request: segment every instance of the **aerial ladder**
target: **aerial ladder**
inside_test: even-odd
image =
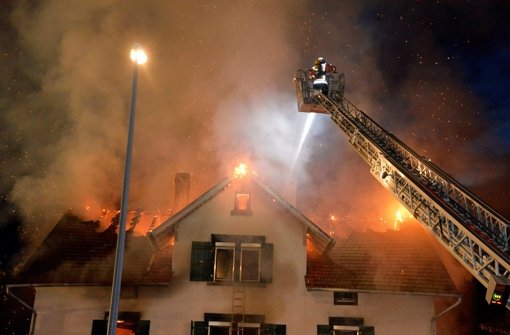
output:
[[[487,288],[486,299],[489,304],[505,306],[510,309],[508,299],[510,292],[510,222],[428,159],[420,155],[391,133],[387,131],[344,97],[344,75],[336,72],[328,74],[328,85],[326,90],[314,88],[314,79],[310,77],[310,71],[298,70],[294,79],[298,111],[329,114],[331,118],[348,137],[348,141],[369,166],[371,174],[406,207],[409,212],[483,285]]]

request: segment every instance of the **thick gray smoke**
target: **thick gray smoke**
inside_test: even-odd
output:
[[[373,29],[361,17],[368,2],[351,1],[335,4],[301,1],[134,1],[72,1],[45,0],[34,2],[21,1],[10,4],[9,38],[19,55],[8,57],[12,71],[2,71],[2,80],[18,91],[2,104],[2,132],[6,145],[1,148],[3,157],[2,188],[23,213],[30,234],[39,239],[63,213],[70,210],[80,215],[97,217],[102,208],[118,208],[122,179],[133,66],[128,56],[133,42],[143,44],[150,60],[140,68],[130,205],[151,210],[172,207],[174,173],[184,171],[192,173],[192,197],[197,196],[232,171],[235,165],[246,161],[271,187],[284,188],[282,181],[297,180],[307,191],[300,195],[309,213],[320,217],[331,213],[375,218],[393,200],[371,177],[363,162],[349,147],[339,129],[326,116],[318,118],[296,162],[296,153],[306,115],[297,114],[291,80],[296,69],[311,66],[314,58],[321,55],[347,75],[347,98],[427,155],[439,142],[434,136],[441,138],[454,129],[465,129],[466,124],[477,125],[476,102],[467,99],[462,87],[456,89],[455,101],[464,101],[469,111],[451,122],[431,116],[426,103],[440,103],[441,92],[448,95],[459,82],[448,72],[435,71],[433,79],[446,87],[438,90],[421,82],[425,74],[411,65],[396,87],[390,85],[387,69],[381,68],[380,47]],[[451,162],[456,161],[464,154],[474,158],[478,151],[455,140]],[[434,50],[433,40],[425,36],[419,42]],[[456,138],[470,136],[470,131],[454,132]],[[502,169],[496,166],[487,174],[498,175]]]
[[[14,29],[15,41],[25,57],[15,60],[21,74],[34,84],[5,106],[3,119],[10,124],[2,128],[4,137],[13,142],[5,153],[18,155],[5,165],[5,175],[12,178],[9,199],[18,205],[28,225],[29,234],[44,235],[63,213],[70,210],[81,215],[97,217],[102,208],[118,208],[122,178],[133,65],[129,59],[129,49],[134,42],[141,43],[147,50],[149,62],[140,69],[130,204],[150,210],[172,207],[174,173],[180,171],[192,172],[194,197],[229,173],[239,162],[248,160],[254,170],[269,177],[289,171],[305,115],[296,114],[291,81],[294,70],[301,66],[299,52],[291,42],[292,32],[301,28],[294,17],[303,10],[299,2],[246,3],[186,1],[127,1],[80,2],[42,1],[37,3],[21,2],[13,4],[9,19]]]

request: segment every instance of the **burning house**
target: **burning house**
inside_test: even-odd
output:
[[[428,335],[444,310],[435,310],[435,303],[440,300],[453,307],[460,298],[442,263],[421,231],[407,235],[402,232],[377,233],[366,232],[335,240],[255,176],[246,175],[223,180],[168,218],[157,224],[152,221],[144,235],[133,229],[127,235],[122,290],[117,334],[190,334],[194,335],[241,334],[409,334]],[[60,221],[25,267],[9,285],[11,290],[17,287],[33,287],[36,291],[32,320],[34,334],[106,334],[117,225],[114,220],[104,229],[95,221],[84,222],[73,216],[68,216]],[[178,188],[186,190],[189,176],[180,175]]]

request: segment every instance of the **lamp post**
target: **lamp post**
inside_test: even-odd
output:
[[[118,317],[119,303],[122,276],[123,260],[125,247],[126,229],[126,223],[128,204],[129,187],[130,183],[132,149],[134,126],[136,103],[137,83],[138,75],[138,66],[147,62],[147,56],[139,45],[135,44],[131,50],[130,56],[134,64],[134,69],[132,87],[130,111],[129,117],[128,136],[126,154],[123,190],[121,204],[121,210],[116,249],[114,273],[112,287],[110,309],[109,313],[107,335],[115,335]]]

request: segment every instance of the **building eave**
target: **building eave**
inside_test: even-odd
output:
[[[351,292],[356,293],[379,294],[385,294],[396,295],[394,294],[402,295],[425,296],[433,297],[456,298],[462,297],[462,294],[458,293],[438,292],[431,292],[409,291],[404,291],[382,290],[369,290],[365,289],[345,288],[334,288],[314,287],[310,287],[306,286],[308,291],[314,291],[337,292]]]

